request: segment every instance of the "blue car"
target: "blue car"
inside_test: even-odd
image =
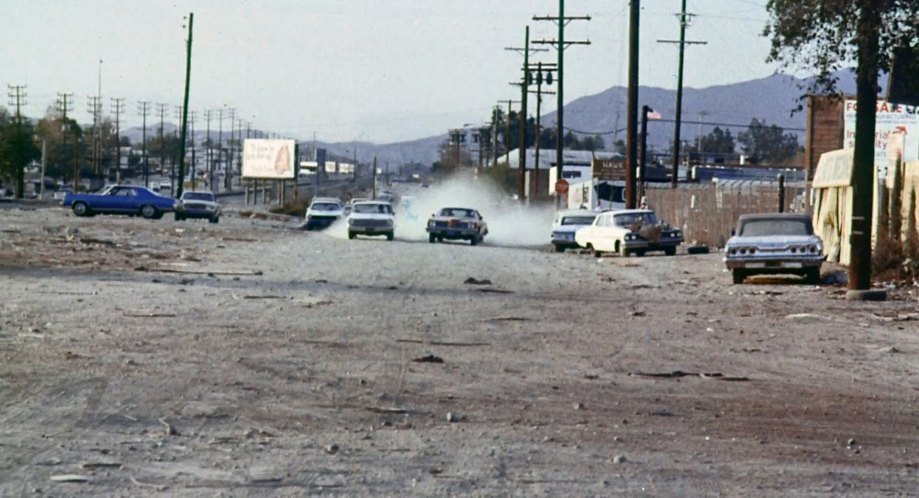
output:
[[[159,195],[144,187],[128,185],[114,185],[106,188],[100,192],[92,194],[70,193],[64,196],[61,205],[65,207],[70,207],[76,216],[92,216],[98,214],[121,214],[134,216],[138,215],[148,219],[160,219],[165,213],[175,211],[179,202],[175,199]]]

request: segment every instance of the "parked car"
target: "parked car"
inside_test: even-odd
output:
[[[627,209],[601,212],[595,219],[592,225],[576,230],[575,239],[579,246],[591,250],[597,258],[604,252],[614,252],[626,256],[633,254],[641,256],[650,251],[662,251],[669,256],[676,254],[677,247],[683,242],[682,231],[659,221],[654,211],[646,209]]]
[[[306,229],[310,230],[326,228],[342,217],[344,208],[339,199],[335,198],[321,197],[315,197],[312,201],[306,212]]]
[[[184,191],[176,208],[175,219],[179,221],[185,220],[191,218],[199,218],[208,219],[210,223],[218,223],[222,212],[221,207],[214,193],[207,191]]]
[[[77,216],[92,216],[98,214],[114,214],[137,215],[150,219],[160,219],[165,213],[175,211],[179,201],[173,198],[161,196],[144,187],[127,185],[112,185],[97,193],[88,194],[82,193],[70,193],[65,195],[61,203],[65,207],[70,207]]]
[[[555,213],[551,236],[551,240],[556,252],[562,252],[567,249],[579,247],[575,239],[575,234],[577,230],[591,225],[598,214],[598,212],[581,209],[575,209],[571,210],[561,210]]]
[[[394,226],[395,216],[391,204],[383,202],[371,201],[353,203],[351,211],[347,218],[349,239],[354,239],[358,234],[363,235],[376,236],[383,235],[389,240],[393,240],[394,236]]]
[[[759,274],[793,274],[803,276],[808,283],[819,283],[821,266],[825,258],[822,241],[814,232],[810,217],[802,214],[773,213],[769,214],[752,214],[740,216],[730,238],[724,248],[724,263],[732,273],[733,284],[742,284],[747,276]]]
[[[429,234],[429,242],[433,243],[436,241],[441,242],[445,239],[452,240],[468,240],[472,245],[476,245],[484,240],[484,236],[488,233],[487,225],[479,212],[475,209],[458,207],[446,207],[432,214],[427,224],[426,230]]]

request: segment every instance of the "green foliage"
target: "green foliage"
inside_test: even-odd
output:
[[[816,70],[815,89],[835,93],[835,72],[848,66],[855,60],[859,41],[859,15],[864,8],[875,9],[880,18],[880,69],[888,70],[893,48],[914,43],[919,33],[919,24],[916,20],[916,0],[768,0],[766,6],[770,19],[763,34],[771,39],[771,48],[768,61],[777,62],[786,67],[795,66],[808,70]]]
[[[743,153],[751,157],[754,162],[776,163],[793,157],[799,148],[797,136],[791,133],[785,134],[783,128],[776,125],[770,125],[753,118],[747,130],[740,133],[737,140],[741,146]]]
[[[710,133],[702,137],[697,137],[695,145],[697,149],[710,153],[715,153],[730,154],[735,152],[736,146],[734,138],[729,129],[722,129],[716,126]]]

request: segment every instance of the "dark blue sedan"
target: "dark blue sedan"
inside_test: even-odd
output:
[[[96,194],[67,194],[62,201],[62,206],[71,208],[76,216],[92,216],[98,214],[111,214],[138,215],[148,219],[160,219],[165,213],[175,211],[179,201],[169,197],[162,196],[144,187],[128,185],[113,185]]]

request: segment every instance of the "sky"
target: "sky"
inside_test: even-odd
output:
[[[448,129],[490,120],[491,109],[502,100],[519,99],[519,90],[509,83],[520,79],[523,56],[504,47],[523,47],[526,26],[530,26],[531,40],[556,39],[559,30],[554,22],[532,20],[533,16],[556,16],[559,0],[77,0],[0,0],[4,13],[4,40],[0,45],[0,85],[26,85],[26,116],[41,117],[61,93],[73,94],[73,116],[82,123],[91,122],[87,97],[101,92],[104,114],[111,115],[113,97],[126,99],[122,127],[140,126],[139,100],[170,105],[166,120],[176,122],[174,108],[182,103],[186,63],[187,15],[194,12],[190,107],[196,114],[195,129],[204,129],[204,110],[214,111],[211,126],[216,130],[218,109],[235,109],[237,118],[277,135],[304,140],[339,141],[358,140],[382,144],[444,134]],[[684,86],[699,88],[767,77],[779,68],[765,62],[770,44],[761,34],[768,19],[764,0],[688,0],[687,12],[694,14],[685,39],[708,42],[686,48]],[[571,20],[565,31],[566,40],[589,40],[591,45],[573,45],[564,51],[564,98],[566,102],[627,83],[629,0],[566,0],[565,16],[592,16],[590,21]],[[657,41],[678,39],[680,0],[644,0],[641,14],[640,85],[676,89],[679,46]],[[531,61],[557,62],[557,52],[531,53]],[[230,127],[227,111],[221,125]]]

